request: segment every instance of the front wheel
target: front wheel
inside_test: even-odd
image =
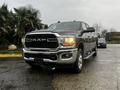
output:
[[[78,53],[76,61],[74,64],[74,68],[73,68],[76,73],[80,73],[82,69],[83,65],[83,60],[82,51],[78,51]]]

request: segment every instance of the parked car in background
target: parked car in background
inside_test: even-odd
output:
[[[105,39],[106,38],[98,38],[98,48],[107,48],[107,43]]]

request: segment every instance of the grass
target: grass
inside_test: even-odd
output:
[[[0,50],[0,54],[22,54],[22,50]]]

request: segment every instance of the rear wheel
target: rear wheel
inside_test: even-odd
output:
[[[83,60],[82,51],[80,50],[79,49],[76,61],[74,64],[74,68],[73,68],[75,72],[76,73],[80,73],[82,69],[83,65]]]
[[[107,46],[106,44],[104,48],[107,48]]]
[[[94,57],[97,56],[97,46],[94,50],[95,53],[93,55]]]

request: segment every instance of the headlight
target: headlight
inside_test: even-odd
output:
[[[66,37],[64,38],[63,39],[63,46],[67,47],[71,46],[75,46],[76,42],[76,41],[74,37]]]

